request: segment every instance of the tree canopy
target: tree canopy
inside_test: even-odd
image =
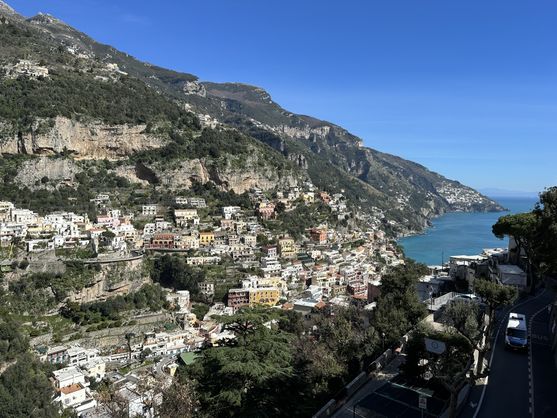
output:
[[[532,285],[535,285],[535,278],[538,273],[557,273],[557,236],[557,185],[542,192],[534,210],[530,212],[503,216],[494,224],[492,229],[495,236],[501,238],[505,236],[513,237],[517,245],[516,255],[519,260],[522,249],[527,257],[528,274]]]
[[[534,211],[535,214],[539,221],[539,230],[537,250],[541,272],[557,273],[557,187],[553,187],[548,189],[540,195],[540,200]]]
[[[192,382],[200,405],[201,417],[309,417],[372,362],[389,345],[394,343],[423,317],[425,312],[414,291],[418,277],[424,272],[424,267],[408,261],[406,266],[391,268],[385,279],[385,285],[375,313],[359,307],[334,307],[329,310],[313,312],[310,319],[304,318],[297,312],[289,312],[263,307],[241,309],[234,315],[215,318],[225,330],[233,333],[235,338],[219,342],[217,346],[206,347],[192,365],[180,367],[177,377],[181,383]]]
[[[188,290],[193,296],[199,292],[198,284],[204,280],[205,276],[201,269],[188,265],[184,257],[173,255],[165,255],[155,260],[151,276],[154,281],[159,283],[163,286],[173,288],[177,290]]]
[[[416,287],[419,277],[428,272],[427,267],[421,264],[416,263],[407,259],[405,264],[392,268],[388,273],[384,275],[381,281],[381,294],[378,300],[377,308],[374,319],[374,324],[376,328],[380,333],[385,335],[385,342],[390,345],[394,343],[414,325],[418,323],[426,314],[426,308],[418,299],[416,291]]]
[[[499,238],[503,238],[504,236],[513,237],[517,245],[517,257],[520,257],[521,250],[524,250],[530,261],[534,262],[535,256],[535,241],[539,226],[539,218],[532,212],[502,216],[493,226],[492,229],[494,235]]]
[[[20,328],[17,323],[10,319],[2,316],[0,320],[0,417],[21,418],[35,416],[46,417],[46,418],[58,416],[57,408],[52,402],[54,391],[48,379],[48,375],[50,371],[49,366],[41,363],[33,355],[28,352],[29,346],[27,338],[20,332]]]
[[[277,329],[269,329],[264,324],[271,315],[261,310],[246,309],[228,318],[220,318],[224,323],[224,328],[234,330],[237,339],[222,342],[220,346],[205,350],[199,358],[188,371],[189,377],[195,381],[200,391],[200,402],[205,413],[215,417],[238,416],[252,417],[279,416],[284,404],[287,400],[285,387],[294,374],[293,357],[290,341],[292,336]]]
[[[412,334],[406,348],[407,357],[405,363],[402,367],[402,371],[406,378],[420,385],[426,385],[425,372],[431,372],[431,381],[440,384],[449,394],[449,414],[451,418],[456,416],[456,404],[458,392],[465,379],[467,371],[473,360],[473,346],[462,336],[456,333],[437,331],[425,326],[420,326]],[[445,343],[446,350],[440,354],[431,353],[426,350],[425,337]]]

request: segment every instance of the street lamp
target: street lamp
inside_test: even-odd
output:
[[[383,332],[381,333],[382,341],[382,348],[384,351],[385,343],[385,332]]]

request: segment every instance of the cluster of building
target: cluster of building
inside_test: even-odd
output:
[[[370,305],[378,295],[381,275],[387,266],[401,263],[400,255],[381,231],[372,231],[357,233],[351,239],[359,245],[354,247],[348,246],[344,249],[337,244],[327,244],[329,235],[325,228],[318,228],[310,231],[311,240],[301,244],[296,242],[291,238],[280,238],[276,245],[269,245],[261,248],[260,268],[261,276],[252,276],[242,280],[240,287],[228,290],[228,306],[235,309],[245,306],[251,306],[259,304],[274,306],[282,301],[284,309],[293,309],[306,312],[308,306],[317,307],[331,303]]]
[[[513,260],[511,255],[512,253],[513,241],[511,238],[510,243],[511,249],[507,248],[502,248],[484,249],[481,254],[473,256],[451,256],[449,262],[449,274],[451,278],[456,279],[465,280],[473,285],[474,278],[480,276],[490,279],[501,284],[513,286],[519,289],[525,289],[527,285],[527,272],[519,265],[521,260]]]
[[[91,248],[94,252],[111,251],[127,252],[136,238],[136,231],[132,224],[133,215],[123,215],[119,209],[112,209],[98,216],[96,222],[92,222],[86,214],[78,215],[72,212],[55,212],[42,216],[28,209],[17,208],[10,202],[0,202],[0,245],[8,246],[16,239],[25,241],[27,252],[42,252],[46,250],[86,248]]]
[[[65,364],[67,366],[53,372],[51,381],[56,393],[54,401],[59,403],[63,408],[71,408],[79,415],[91,410],[97,406],[97,401],[94,397],[90,387],[91,382],[98,382],[104,379],[106,370],[106,362],[103,358],[99,356],[99,351],[95,349],[87,349],[76,345],[71,347],[61,346],[53,347],[47,350],[40,350],[40,356],[41,360],[55,364]]]
[[[217,345],[233,337],[213,316],[231,315],[244,306],[262,305],[302,312],[305,316],[328,306],[356,304],[371,307],[379,292],[381,275],[388,266],[403,262],[395,244],[377,226],[367,231],[359,228],[337,228],[331,224],[315,225],[305,231],[301,239],[273,233],[266,226],[283,211],[291,211],[299,205],[311,205],[320,200],[340,221],[359,215],[350,213],[343,194],[330,195],[308,183],[277,192],[271,196],[259,190],[250,190],[251,207],[227,206],[213,208],[201,197],[176,197],[171,207],[154,204],[145,204],[129,213],[114,207],[109,194],[99,194],[93,200],[99,210],[95,220],[69,212],[56,212],[41,216],[30,210],[17,208],[9,202],[0,202],[0,240],[4,247],[23,240],[29,253],[62,249],[88,248],[94,257],[110,256],[117,260],[133,251],[149,255],[168,253],[181,254],[189,265],[220,265],[224,259],[237,271],[246,272],[235,287],[230,288],[224,302],[212,303],[209,312],[201,319],[191,312],[190,292],[168,289],[167,298],[178,329],[143,332],[135,340],[100,350],[76,346],[59,346],[42,349],[40,356],[45,361],[67,366],[55,373],[52,378],[58,401],[65,407],[74,409],[79,416],[87,416],[100,409],[89,383],[103,379],[120,382],[118,389],[134,408],[140,408],[146,393],[139,388],[134,375],[117,376],[107,370],[107,365],[162,358],[166,362],[153,374],[168,373],[172,376],[178,356],[194,353],[205,345]],[[199,283],[199,291],[211,302],[219,278]]]

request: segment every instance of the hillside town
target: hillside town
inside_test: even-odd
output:
[[[16,207],[10,202],[0,202],[0,237],[3,254],[2,265],[6,289],[12,281],[50,263],[78,263],[100,266],[98,270],[115,265],[131,266],[164,256],[179,256],[192,268],[208,268],[226,265],[226,276],[199,281],[194,298],[187,289],[164,288],[169,311],[157,316],[126,342],[126,331],[134,328],[129,320],[117,338],[78,338],[66,341],[67,335],[58,336],[58,343],[54,342],[48,328],[44,330],[47,334],[36,337],[35,350],[43,361],[69,366],[54,372],[53,382],[63,406],[72,408],[80,415],[99,406],[88,383],[115,378],[121,391],[137,394],[129,408],[139,408],[144,394],[137,393],[137,374],[148,371],[157,378],[172,376],[181,355],[193,353],[208,344],[213,345],[225,338],[234,338],[233,334],[224,332],[212,316],[233,314],[242,307],[266,306],[298,312],[308,318],[315,312],[340,306],[357,305],[366,309],[373,309],[385,268],[405,262],[396,244],[379,228],[367,230],[338,228],[326,223],[307,228],[298,238],[269,230],[266,226],[283,213],[293,212],[297,207],[321,205],[330,214],[329,218],[340,222],[352,216],[342,194],[328,195],[307,182],[302,189],[295,187],[270,195],[254,189],[249,194],[250,207],[230,206],[209,208],[204,198],[176,196],[170,207],[146,203],[134,208],[114,208],[109,194],[98,194],[94,200],[98,213],[95,220],[86,215],[69,212],[53,212],[42,216],[30,210]],[[141,276],[135,287],[129,283],[112,285],[107,282],[95,283],[96,294],[91,292],[91,283],[71,293],[50,311],[54,314],[68,302],[93,303],[124,294],[151,280]],[[209,310],[202,316],[197,316],[191,306],[202,301]],[[119,375],[118,369],[141,365],[137,372]],[[142,365],[147,360],[153,362],[156,373]],[[215,297],[215,289],[224,286],[226,291]],[[242,273],[232,275],[237,281],[230,283],[231,270]],[[110,329],[117,336],[117,328]]]
[[[507,6],[502,26],[500,5],[400,5],[387,2],[321,3],[174,2],[171,9],[141,2],[98,7],[98,2],[40,2],[52,14],[36,11],[36,2],[12,1],[19,11],[0,1],[0,418],[436,418],[557,417],[557,186],[552,186],[553,136],[550,100],[552,15],[542,7]],[[538,74],[537,83],[523,83]]]
[[[89,219],[88,215],[68,212],[53,212],[42,216],[28,209],[17,208],[10,202],[0,202],[0,234],[6,287],[23,274],[44,267],[45,260],[64,264],[75,262],[99,266],[99,271],[108,266],[123,265],[125,269],[164,257],[181,257],[189,268],[213,269],[226,266],[218,276],[208,275],[196,285],[195,294],[184,288],[163,288],[166,310],[157,312],[136,313],[126,321],[110,324],[109,333],[93,326],[85,337],[76,324],[66,335],[53,336],[47,325],[32,341],[35,351],[42,361],[66,366],[52,373],[52,381],[58,395],[55,401],[83,416],[99,416],[106,408],[95,389],[100,381],[108,381],[121,396],[127,399],[130,416],[148,413],[149,402],[153,402],[154,385],[144,385],[146,377],[161,387],[170,384],[179,363],[190,364],[201,349],[235,337],[234,333],[225,330],[215,318],[234,314],[243,307],[265,306],[299,313],[307,320],[317,312],[333,312],[336,307],[356,306],[373,311],[381,291],[381,279],[387,268],[405,263],[404,258],[395,242],[376,225],[374,229],[343,228],[337,222],[310,226],[297,237],[271,231],[268,227],[283,213],[289,213],[302,206],[322,205],[331,215],[329,219],[340,221],[353,217],[342,194],[328,195],[307,182],[302,189],[294,187],[271,195],[258,190],[249,192],[250,207],[232,206],[209,208],[205,199],[194,196],[176,196],[171,205],[145,204],[132,208],[115,208],[109,194],[99,194],[93,199],[98,211],[96,219]],[[527,275],[509,257],[509,249],[490,249],[477,256],[452,256],[446,266],[431,266],[431,273],[421,278],[415,288],[419,297],[433,312],[456,296],[459,287],[472,290],[475,276],[486,275],[501,283],[525,289]],[[139,274],[139,283],[103,281],[85,285],[83,289],[77,289],[50,310],[54,315],[69,302],[88,303],[101,302],[118,295],[125,295],[152,281],[149,276]],[[207,307],[201,311],[195,308],[200,305]]]

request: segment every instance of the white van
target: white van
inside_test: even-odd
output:
[[[505,337],[505,346],[508,348],[520,350],[528,350],[528,340],[526,318],[525,314],[514,313],[510,313],[507,325]]]

